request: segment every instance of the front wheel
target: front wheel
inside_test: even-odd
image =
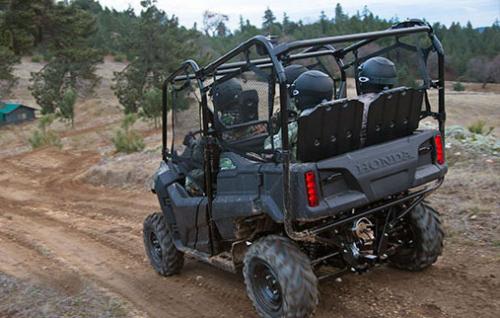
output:
[[[183,253],[179,252],[174,245],[172,236],[164,219],[163,214],[158,212],[150,215],[145,219],[143,227],[143,236],[146,252],[153,268],[162,276],[170,276],[179,273],[182,267],[183,267],[184,259]]]
[[[261,317],[272,318],[284,317],[295,318],[310,317],[314,312],[318,303],[318,297],[317,278],[314,273],[308,257],[292,242],[287,238],[275,235],[270,235],[259,240],[252,244],[245,255],[243,273],[248,295],[257,311]]]
[[[389,259],[391,265],[400,269],[412,271],[420,271],[432,265],[442,253],[444,234],[438,212],[429,206],[421,203],[416,206],[404,219],[402,230],[397,233],[398,241],[402,242],[403,246],[399,248],[396,254]]]

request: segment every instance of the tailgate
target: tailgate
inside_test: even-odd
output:
[[[315,163],[320,193],[320,205],[312,208],[304,204],[308,200],[296,199],[295,205],[295,214],[298,219],[306,220],[315,219],[350,209],[362,206],[440,178],[444,176],[447,171],[447,165],[439,165],[435,163],[435,153],[433,139],[438,132],[434,130],[416,131],[412,136],[372,146]],[[304,166],[296,165],[294,171],[298,185],[293,189],[304,189],[303,170],[311,167],[310,165]],[[296,193],[295,198],[304,197],[300,193]]]

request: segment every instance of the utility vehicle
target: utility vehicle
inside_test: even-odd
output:
[[[417,271],[425,269],[436,261],[442,250],[444,236],[438,213],[423,200],[442,184],[447,168],[444,155],[445,110],[444,51],[430,25],[419,20],[408,20],[381,31],[278,43],[265,36],[253,37],[204,67],[188,59],[165,80],[163,91],[163,157],[152,187],[162,211],[148,216],[144,223],[144,245],[152,266],[160,275],[169,276],[180,272],[185,254],[225,270],[243,274],[249,297],[261,317],[308,317],[313,315],[318,302],[318,281],[351,272],[362,273],[377,265],[385,263],[404,270]],[[379,94],[371,104],[367,116],[366,143],[359,142],[364,106],[358,101],[353,83],[359,64],[374,56],[389,56],[400,69],[398,87]],[[334,80],[334,99],[318,104],[310,113],[297,115],[290,110],[291,97],[284,68],[293,63],[324,72]],[[239,80],[242,90],[228,92],[233,108],[238,110],[238,120],[224,121],[225,110],[216,105],[218,85],[231,80]],[[290,144],[288,128],[291,121],[298,123],[296,148]],[[198,191],[187,189],[192,171],[198,171]],[[281,146],[265,147],[266,139],[278,134],[281,138]],[[424,129],[423,120],[437,123],[434,129]]]

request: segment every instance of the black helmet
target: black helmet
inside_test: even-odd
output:
[[[238,107],[239,97],[242,91],[242,87],[239,81],[235,78],[231,78],[231,79],[219,84],[214,85],[211,92],[213,101],[216,111],[228,111]]]
[[[358,68],[358,80],[360,92],[361,94],[374,92],[376,93],[388,88],[392,88],[397,82],[397,76],[395,64],[387,58],[378,56],[369,59],[363,63]]]
[[[308,70],[305,66],[298,64],[291,64],[284,68],[285,73],[286,77],[286,82],[288,86],[292,85],[299,76],[305,72],[309,71]]]
[[[300,75],[295,81],[292,87],[293,93],[293,98],[295,99],[296,107],[301,111],[316,106],[324,100],[328,100],[332,99],[333,93],[333,80],[326,74],[320,71],[314,70],[310,70]]]

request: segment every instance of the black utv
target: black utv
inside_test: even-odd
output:
[[[382,31],[296,41],[278,44],[263,36],[255,36],[204,67],[189,59],[165,80],[163,90],[163,160],[154,177],[153,191],[159,199],[161,211],[146,218],[143,231],[146,252],[154,269],[161,275],[168,276],[179,273],[187,255],[232,272],[242,272],[249,297],[261,317],[312,317],[318,302],[318,281],[351,272],[362,273],[379,264],[386,263],[398,268],[413,271],[423,270],[435,262],[442,251],[444,236],[438,213],[423,200],[441,185],[447,170],[444,156],[445,90],[443,49],[431,26],[419,20],[409,20]],[[363,87],[370,79],[363,64],[374,57],[385,57],[398,76],[378,91],[371,91],[369,101],[364,96]],[[315,101],[314,81],[321,76],[323,83],[330,83]],[[302,73],[312,72],[309,81],[300,80]],[[437,125],[420,125],[422,121],[437,122]],[[310,101],[306,108],[300,103]]]

